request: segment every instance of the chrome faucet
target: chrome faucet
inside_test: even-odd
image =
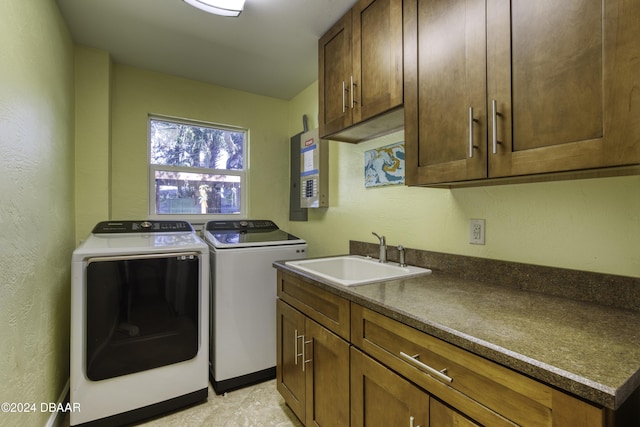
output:
[[[399,266],[402,267],[407,267],[406,260],[405,248],[401,245],[399,245],[398,244],[397,249],[399,253]]]
[[[371,233],[378,238],[380,246],[379,247],[379,262],[382,263],[386,263],[387,261],[387,250],[385,236],[380,236],[374,232]]]

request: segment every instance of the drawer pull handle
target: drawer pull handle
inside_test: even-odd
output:
[[[420,425],[416,426],[414,426],[415,418],[412,416],[410,416],[409,423],[409,427],[420,427]]]
[[[403,352],[400,352],[400,356],[405,360],[426,373],[433,376],[442,381],[449,383],[453,382],[453,378],[446,375],[447,371],[446,368],[440,371],[437,370],[421,362],[417,359],[420,355],[411,356]]]

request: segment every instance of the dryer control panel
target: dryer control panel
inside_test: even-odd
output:
[[[135,233],[172,232],[193,232],[194,230],[190,223],[186,221],[154,221],[143,220],[139,221],[105,221],[97,224],[92,231],[93,234]]]

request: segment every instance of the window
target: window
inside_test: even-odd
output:
[[[193,221],[225,217],[246,216],[246,206],[247,180],[246,176],[247,154],[247,130],[234,127],[151,116],[149,120],[149,198],[150,218],[167,219],[187,219]]]

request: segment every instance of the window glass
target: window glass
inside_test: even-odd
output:
[[[247,130],[224,126],[151,117],[149,123],[150,183],[150,213],[152,217],[177,215],[183,218],[187,215],[203,216],[245,215],[246,172]]]

